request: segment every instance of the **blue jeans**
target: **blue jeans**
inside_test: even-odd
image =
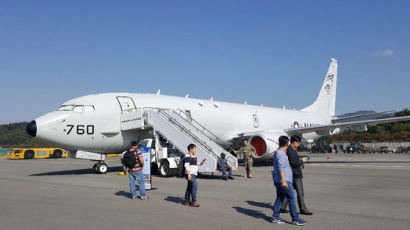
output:
[[[191,181],[188,181],[185,196],[185,203],[190,203],[190,201],[194,202],[198,201],[196,200],[196,196],[198,185],[196,179],[196,175],[192,175],[191,173]],[[192,200],[190,199],[192,196]],[[187,176],[186,177],[187,179]]]
[[[140,195],[141,197],[145,197],[146,195],[145,189],[144,176],[142,171],[138,172],[131,172],[129,173],[130,185],[130,190],[132,197],[136,197],[136,183],[135,185],[136,180],[138,180],[139,186]]]
[[[226,177],[226,172],[228,169],[229,177],[232,177],[232,168],[228,168],[224,166],[223,166],[218,170],[222,171],[222,177],[226,178],[224,177]]]
[[[290,214],[292,218],[292,220],[300,218],[299,217],[296,208],[296,199],[293,187],[292,182],[287,182],[288,184],[288,188],[284,188],[281,183],[275,183],[275,185],[277,192],[277,196],[274,205],[273,211],[276,218],[280,217],[280,210],[282,202],[285,197],[287,198],[289,202],[289,206]]]

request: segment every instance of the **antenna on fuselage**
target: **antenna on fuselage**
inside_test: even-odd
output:
[[[189,98],[189,94],[187,94],[186,93],[185,98]]]
[[[160,95],[161,91],[161,89],[158,89],[157,93],[155,94]]]
[[[287,109],[286,108],[285,104],[283,107],[283,110]]]
[[[244,104],[247,105],[247,101],[244,101]]]
[[[262,105],[261,103],[261,107],[264,107],[263,103]]]
[[[213,97],[211,97],[210,99],[211,103],[213,101]]]

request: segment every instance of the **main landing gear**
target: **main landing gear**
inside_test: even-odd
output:
[[[93,168],[96,173],[99,174],[103,174],[107,173],[108,169],[108,166],[105,161],[98,161],[98,162],[94,164]]]

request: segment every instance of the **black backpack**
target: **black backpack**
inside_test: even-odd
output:
[[[122,159],[122,164],[126,167],[130,169],[134,167],[135,166],[137,162],[136,163],[136,158],[134,152],[130,151],[129,149],[124,155]]]

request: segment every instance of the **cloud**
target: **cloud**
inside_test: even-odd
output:
[[[394,56],[395,55],[394,51],[390,49],[385,49],[387,50],[384,50],[382,54],[384,55],[382,56]]]
[[[383,50],[379,50],[378,52],[374,53],[374,57],[383,57],[387,58],[390,57],[394,57],[398,54],[396,52],[391,49],[387,49]]]

